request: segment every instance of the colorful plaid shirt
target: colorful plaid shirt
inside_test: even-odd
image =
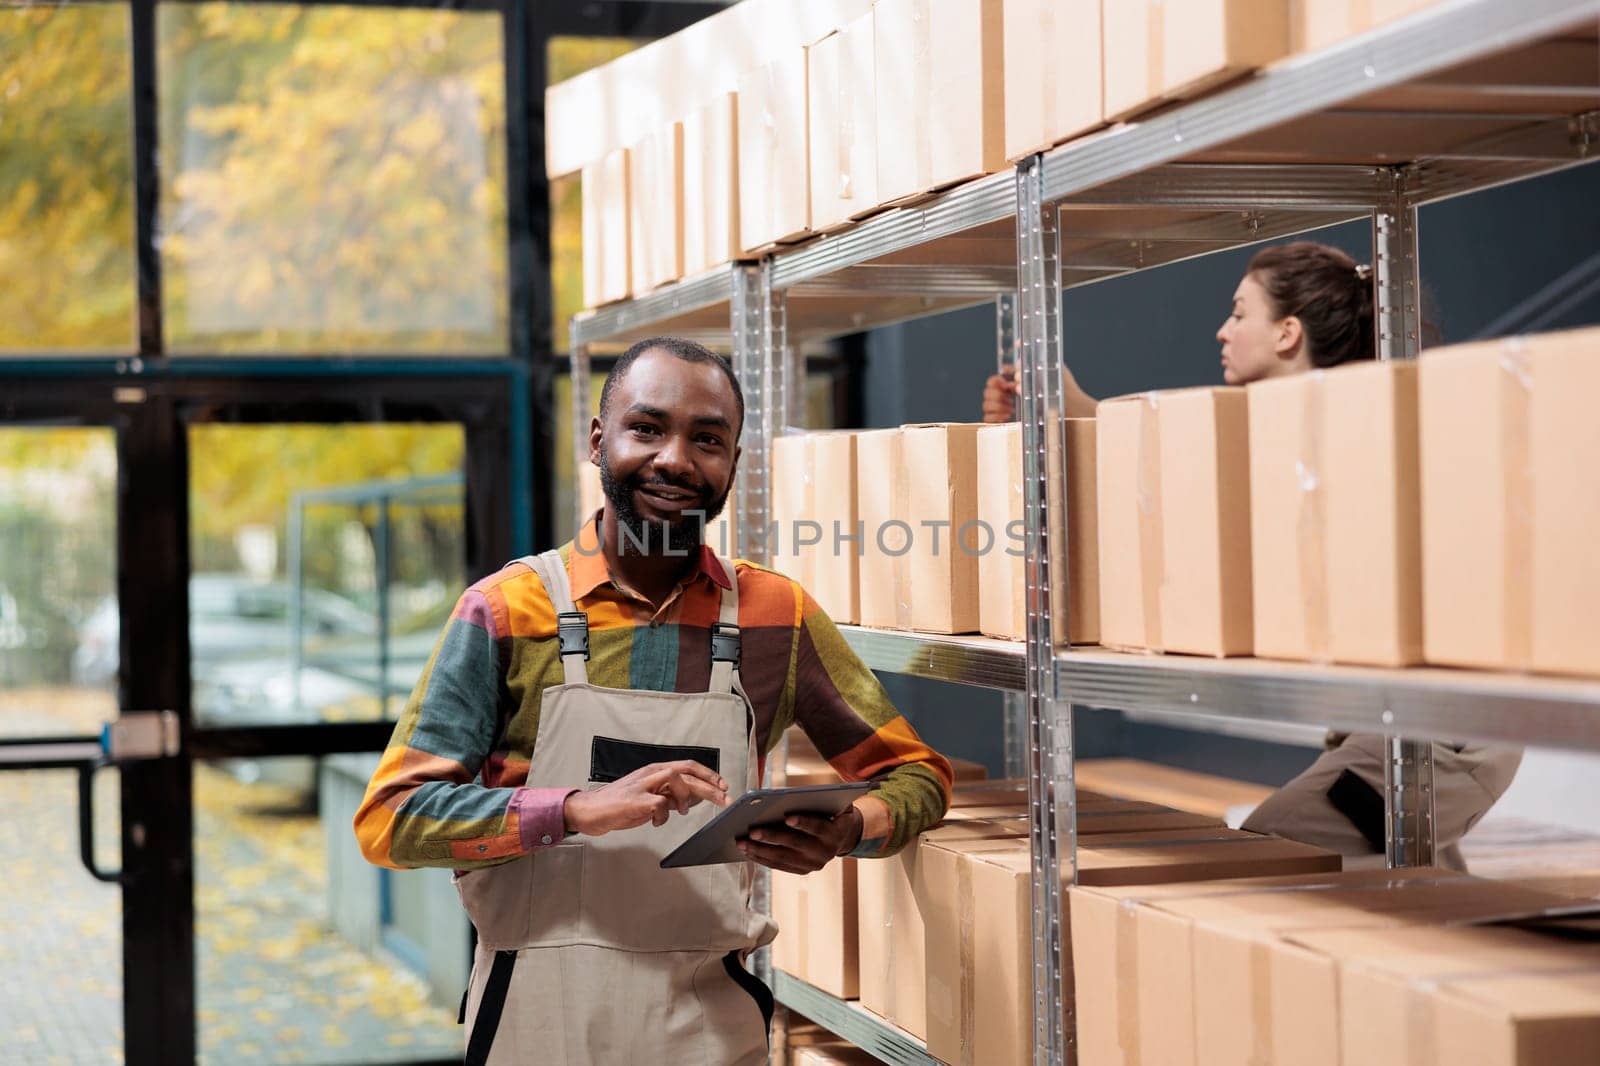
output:
[[[570,789],[529,787],[527,781],[545,688],[563,683],[554,606],[532,569],[517,561],[465,591],[403,711],[355,819],[355,833],[369,862],[396,868],[433,866],[466,869],[494,865],[558,842],[565,836],[564,803]],[[869,826],[855,856],[889,856],[945,814],[953,778],[949,762],[924,744],[816,602],[787,576],[737,560],[742,685],[752,704],[762,764],[787,727],[797,722],[843,779],[873,781],[890,814],[888,826]],[[581,534],[582,550],[562,546],[576,605],[588,615],[590,631],[589,681],[598,686],[679,693],[705,692],[710,680],[710,634],[728,578],[709,547],[659,608],[612,579],[593,522]]]

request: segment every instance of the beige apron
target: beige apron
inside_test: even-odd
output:
[[[464,1012],[468,1035],[467,1063],[579,1066],[659,1062],[722,1066],[766,1062],[772,996],[742,965],[745,955],[777,935],[771,919],[749,907],[755,867],[745,863],[662,870],[659,861],[718,812],[702,802],[658,828],[650,825],[597,837],[570,836],[563,842],[503,865],[460,874],[455,884],[479,935]],[[688,694],[606,689],[587,683],[588,621],[573,605],[566,569],[557,552],[522,559],[540,576],[558,614],[564,683],[544,690],[537,738],[527,783],[536,788],[595,788],[650,763],[693,757],[721,773],[734,796],[759,785],[752,710],[738,679],[737,583],[733,566],[719,559],[735,586],[723,591],[719,624],[713,628],[710,691]]]
[[[1345,856],[1347,869],[1384,863],[1383,789],[1386,742],[1382,736],[1355,733],[1319,757],[1312,766],[1264,800],[1243,823],[1244,830],[1269,833],[1334,850]],[[1465,870],[1458,843],[1509,787],[1522,758],[1522,749],[1434,743],[1435,865]],[[1340,781],[1347,773],[1359,783],[1352,789]],[[1354,792],[1353,802],[1343,798]]]

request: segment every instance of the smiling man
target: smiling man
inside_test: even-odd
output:
[[[479,938],[465,1006],[468,1063],[766,1062],[772,997],[741,964],[777,933],[772,921],[749,906],[755,863],[803,875],[843,855],[887,857],[943,816],[952,782],[950,763],[924,745],[818,605],[794,581],[750,563],[722,560],[701,543],[704,525],[722,509],[737,469],[745,405],[725,361],[693,341],[658,337],[633,346],[610,371],[590,434],[591,460],[600,468],[606,503],[571,544],[511,564],[466,591],[403,713],[354,822],[368,860],[390,867],[449,866]],[[875,781],[874,789],[836,819],[793,817],[786,827],[751,833],[744,864],[663,870],[659,860],[737,795],[760,784],[766,756],[792,722],[800,725],[843,778]]]

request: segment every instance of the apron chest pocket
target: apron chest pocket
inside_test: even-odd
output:
[[[657,763],[687,760],[699,763],[720,774],[720,751],[715,747],[656,744],[624,740],[601,736],[594,736],[591,746],[589,781],[602,784],[617,781],[644,767]]]

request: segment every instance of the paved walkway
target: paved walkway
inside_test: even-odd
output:
[[[202,765],[195,769],[200,1057],[205,1063],[376,1063],[459,1056],[462,1039],[452,1006],[429,1002],[426,986],[389,957],[365,955],[328,930],[321,830],[315,815],[292,812],[293,795],[263,784],[244,785],[219,769]],[[71,771],[0,772],[0,1061],[10,1066],[97,1065],[122,1062],[120,908],[118,888],[92,880],[78,861],[75,773]],[[116,865],[117,775],[103,771],[97,789],[97,833],[104,865]],[[0,698],[7,732],[69,732],[86,728],[68,714],[51,730],[25,721],[11,698]]]

